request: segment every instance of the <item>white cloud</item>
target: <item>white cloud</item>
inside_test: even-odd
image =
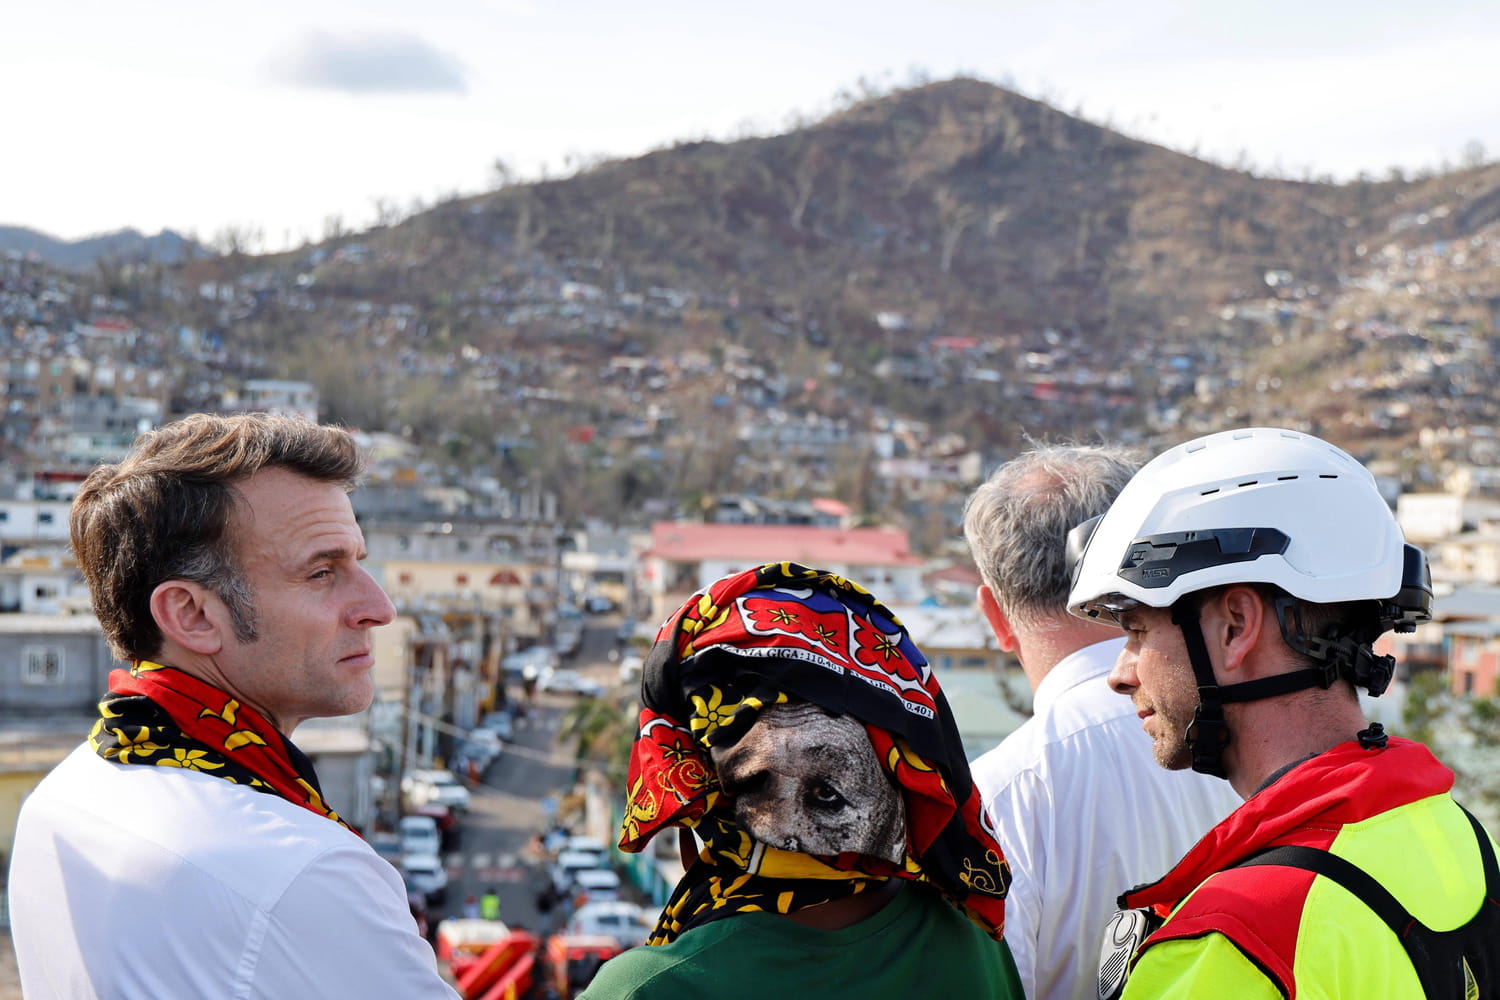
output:
[[[462,61],[452,54],[439,49],[412,33],[355,33],[335,34],[323,31],[311,31],[271,57],[266,66],[268,76],[275,82],[313,89],[324,89],[356,94],[429,93],[466,93],[468,72]]]

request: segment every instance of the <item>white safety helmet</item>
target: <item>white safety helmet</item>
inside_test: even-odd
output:
[[[1425,560],[1403,537],[1371,474],[1347,453],[1312,436],[1279,429],[1254,428],[1207,435],[1165,452],[1138,471],[1105,514],[1077,527],[1069,534],[1067,549],[1072,582],[1068,603],[1073,614],[1118,625],[1118,615],[1141,606],[1171,609],[1173,623],[1181,628],[1200,699],[1185,737],[1194,771],[1226,777],[1224,754],[1232,736],[1222,706],[1276,697],[1316,686],[1328,689],[1341,677],[1379,696],[1394,674],[1394,658],[1375,654],[1370,643],[1385,630],[1409,631],[1430,617],[1431,586]],[[1269,584],[1286,593],[1273,601],[1282,638],[1310,664],[1292,671],[1226,685],[1218,681],[1205,646],[1197,601],[1183,599],[1205,589],[1236,583]],[[1295,600],[1320,605],[1367,601],[1372,613],[1313,634],[1303,628],[1301,612]],[[1384,734],[1374,725],[1358,737],[1379,746]]]
[[[1394,517],[1370,473],[1346,452],[1311,435],[1271,428],[1252,428],[1211,434],[1170,449],[1142,467],[1103,517],[1076,529],[1069,540],[1073,574],[1068,607],[1077,616],[1111,621],[1114,614],[1134,606],[1171,607],[1182,595],[1225,584],[1245,582],[1269,583],[1302,600],[1322,604],[1361,600],[1394,601],[1409,581],[1411,555]],[[1400,627],[1410,615],[1402,614],[1387,627]]]

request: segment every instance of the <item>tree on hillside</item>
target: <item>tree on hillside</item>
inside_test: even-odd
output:
[[[949,273],[953,259],[964,231],[979,218],[979,210],[962,199],[960,195],[950,187],[940,186],[935,191],[933,197],[940,236],[940,271],[945,274]]]

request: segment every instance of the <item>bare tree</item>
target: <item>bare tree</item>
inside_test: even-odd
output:
[[[789,184],[790,203],[789,221],[793,228],[800,231],[805,211],[814,191],[819,171],[824,159],[821,149],[810,144],[803,149],[794,166]]]
[[[521,198],[514,233],[514,238],[517,248],[523,252],[530,250],[536,247],[548,232],[548,228],[541,218],[541,205],[534,204],[536,200],[528,194]]]
[[[211,244],[216,251],[225,256],[239,256],[243,254],[255,254],[260,252],[265,242],[264,227],[251,223],[227,224],[215,234]]]
[[[945,186],[938,188],[934,196],[940,233],[940,271],[945,274],[949,273],[952,261],[963,233],[979,216],[977,209],[965,202],[951,189]]]
[[[497,157],[491,165],[491,176],[497,189],[501,189],[516,183],[518,176],[511,164],[501,157]]]
[[[394,200],[384,197],[377,197],[372,200],[375,225],[381,227],[387,227],[393,225],[399,220],[401,215],[399,207]]]
[[[615,215],[613,211],[605,211],[600,241],[600,258],[608,259],[612,255],[615,237]]]

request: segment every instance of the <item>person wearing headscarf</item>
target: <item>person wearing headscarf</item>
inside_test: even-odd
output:
[[[685,871],[644,947],[629,950],[605,964],[582,998],[593,1000],[712,996],[717,1000],[774,996],[859,1000],[948,996],[1002,1000],[1024,996],[1002,933],[1009,868],[976,794],[951,711],[925,658],[892,612],[860,586],[832,573],[781,561],[728,576],[695,595],[664,624],[643,667],[639,727],[631,758],[620,848],[638,853],[658,834],[675,826],[684,846]]]

